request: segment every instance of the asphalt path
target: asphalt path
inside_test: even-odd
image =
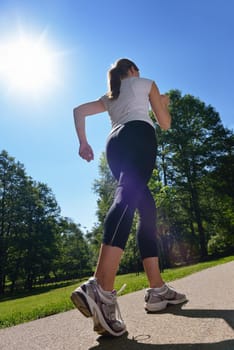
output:
[[[147,314],[143,307],[144,290],[119,297],[119,303],[122,315],[127,325],[128,334],[118,338],[99,337],[93,330],[92,320],[83,316],[76,309],[27,323],[0,330],[0,350],[98,350],[103,349],[120,350],[124,349],[138,350],[234,350],[234,261],[210,268],[173,282],[172,286],[187,295],[189,301],[179,306],[171,306],[159,313]]]

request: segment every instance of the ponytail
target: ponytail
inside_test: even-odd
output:
[[[110,69],[109,74],[108,72],[109,82],[109,89],[110,91],[108,95],[109,97],[109,99],[117,99],[119,95],[120,91],[121,82],[121,78],[120,73],[117,67]]]
[[[128,74],[128,70],[132,67],[136,70],[139,71],[138,67],[131,61],[127,59],[120,59],[115,63],[114,67],[109,70],[108,75],[108,82],[109,88],[108,97],[110,100],[114,100],[118,98],[120,93],[121,79],[125,78]]]

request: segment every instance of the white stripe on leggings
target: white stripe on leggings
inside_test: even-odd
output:
[[[113,242],[117,233],[118,229],[123,218],[128,208],[128,206],[127,204],[121,216],[117,225],[114,233],[112,238],[110,242],[110,244],[111,246]]]

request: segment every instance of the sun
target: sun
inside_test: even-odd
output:
[[[55,86],[57,79],[58,72],[57,71],[58,66],[56,58],[58,54],[52,50],[46,42],[44,32],[38,36],[26,34],[21,32],[16,38],[8,38],[5,42],[0,44],[0,77],[8,88],[12,91],[29,96],[39,96],[44,93],[48,93],[49,89]]]

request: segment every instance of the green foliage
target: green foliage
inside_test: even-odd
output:
[[[159,223],[164,222],[164,232],[160,235],[164,243],[164,249],[167,255],[177,246],[177,256],[181,256],[185,261],[197,255],[198,247],[202,258],[206,257],[208,253],[208,243],[214,232],[214,221],[217,225],[215,230],[225,231],[219,234],[224,236],[226,230],[221,223],[220,218],[225,216],[225,227],[229,227],[229,234],[233,236],[233,226],[230,221],[230,217],[225,209],[227,196],[232,199],[227,201],[230,205],[230,209],[233,213],[233,186],[233,166],[223,171],[226,164],[231,160],[233,164],[233,133],[223,127],[218,113],[211,106],[207,106],[197,98],[190,95],[182,96],[178,90],[173,90],[169,92],[171,102],[170,107],[172,118],[172,128],[166,132],[157,127],[158,145],[157,167],[164,186],[159,191],[155,197],[159,207]],[[226,195],[217,195],[217,189],[221,187],[221,182]],[[219,213],[209,199],[213,199],[214,203],[219,202]],[[173,238],[175,243],[171,244]],[[178,250],[183,247],[182,252]],[[188,253],[182,255],[183,251]]]
[[[30,290],[39,280],[44,281],[61,278],[71,278],[87,275],[91,270],[88,245],[83,235],[78,226],[68,220],[60,217],[60,210],[53,193],[49,187],[45,184],[35,182],[27,175],[23,165],[16,161],[8,155],[6,151],[2,151],[0,155],[0,294],[3,294],[6,287],[10,285],[12,293],[16,288],[18,289],[23,287]]]
[[[89,258],[90,254],[88,245],[81,230],[80,231],[79,225],[77,225],[70,220],[63,219],[60,224],[62,228],[62,231],[59,244],[59,261],[56,261],[56,267],[55,271],[56,276],[61,280],[66,280],[74,278],[86,276],[92,272],[92,267],[91,262]]]

